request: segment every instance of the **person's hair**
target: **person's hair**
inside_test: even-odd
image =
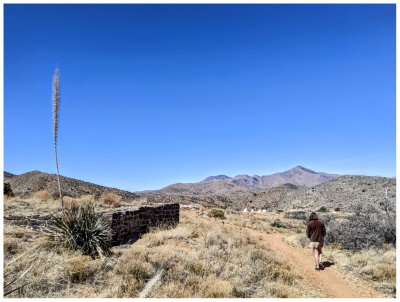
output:
[[[318,220],[318,217],[316,213],[314,212],[313,212],[310,214],[309,221],[315,220]]]

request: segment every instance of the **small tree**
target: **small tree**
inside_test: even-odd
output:
[[[53,127],[55,155],[57,172],[57,177],[59,192],[60,197],[63,207],[63,203],[61,190],[59,174],[59,169],[57,155],[57,146],[58,124],[59,113],[60,97],[60,92],[59,81],[58,68],[56,68],[55,71],[53,78],[53,93],[52,97],[53,103]]]
[[[10,197],[14,196],[14,194],[12,190],[11,185],[8,183],[4,183],[4,189],[3,187],[4,195],[7,195],[5,196]]]

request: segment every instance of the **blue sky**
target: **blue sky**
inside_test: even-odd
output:
[[[223,174],[231,176],[238,174],[263,175],[285,170],[301,165],[316,171],[347,174],[394,176],[396,171],[395,58],[395,5],[168,5],[4,5],[4,170],[18,174],[34,170],[56,173],[52,133],[51,79],[56,65],[60,70],[62,96],[58,149],[60,174],[100,184],[133,191],[159,188],[177,182],[197,182],[210,175]]]

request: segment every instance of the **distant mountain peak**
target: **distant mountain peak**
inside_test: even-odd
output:
[[[316,174],[318,173],[310,169],[306,168],[302,166],[297,166],[293,168],[288,171],[295,170],[299,170],[314,174]]]
[[[284,172],[279,172],[269,175],[260,176],[256,175],[250,176],[246,174],[241,174],[237,175],[232,178],[225,175],[211,176],[200,182],[201,183],[207,183],[221,181],[228,181],[233,183],[233,184],[245,187],[252,187],[262,189],[274,187],[290,183],[291,184],[296,186],[305,187],[311,186],[325,182],[337,177],[340,175],[317,172],[299,165]]]
[[[223,180],[227,180],[232,179],[231,177],[224,175],[218,175],[216,176],[210,176],[201,181],[200,183],[207,183],[217,181]]]

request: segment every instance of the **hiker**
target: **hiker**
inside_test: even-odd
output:
[[[326,234],[326,230],[323,222],[319,220],[317,214],[313,211],[310,216],[306,231],[307,237],[310,238],[310,246],[313,250],[315,259],[316,268],[314,270],[319,271],[324,269],[324,265],[322,263],[322,249],[324,241],[324,237]]]

